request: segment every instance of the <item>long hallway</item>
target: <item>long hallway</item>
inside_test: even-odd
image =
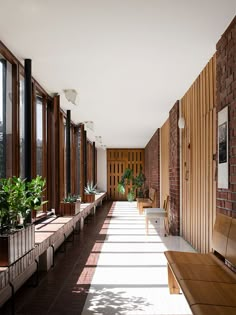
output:
[[[59,251],[56,256],[55,266],[47,274],[41,273],[39,287],[33,288],[26,284],[16,295],[15,302],[15,310],[17,315],[50,314],[75,314],[89,315],[96,314],[119,315],[123,314],[136,315],[142,314],[149,315],[189,315],[191,312],[183,295],[170,295],[168,289],[166,260],[163,252],[167,249],[190,251],[194,250],[181,238],[169,236],[163,237],[159,235],[159,222],[153,222],[149,230],[149,235],[145,235],[144,215],[139,215],[135,202],[106,202],[103,206],[98,208],[96,214],[85,226],[84,230],[77,234],[73,243],[67,243],[65,252]],[[11,314],[11,306],[9,301],[0,312],[1,315]]]

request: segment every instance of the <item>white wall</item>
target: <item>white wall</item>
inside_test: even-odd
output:
[[[103,191],[107,191],[107,159],[106,150],[105,150],[98,148],[97,149],[97,185],[98,189]]]

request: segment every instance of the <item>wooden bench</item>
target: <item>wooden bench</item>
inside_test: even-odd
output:
[[[156,206],[156,190],[152,188],[150,188],[149,191],[149,197],[147,198],[137,198],[137,204],[139,211],[140,214],[144,213],[143,212],[143,208],[151,208]]]
[[[168,281],[169,289],[171,294],[179,294],[181,289],[187,300],[194,315],[231,315],[236,314],[236,228],[236,219],[221,214],[217,214],[213,232],[213,252],[206,254],[171,251],[164,252],[168,262]]]

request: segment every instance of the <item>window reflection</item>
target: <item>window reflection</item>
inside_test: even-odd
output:
[[[24,104],[25,100],[24,81],[24,77],[22,76],[20,76],[20,125],[19,123],[20,127],[20,177],[23,178],[25,177],[24,160]]]
[[[37,175],[39,175],[43,176],[43,104],[42,97],[38,96],[37,95],[36,102],[36,171]]]
[[[0,178],[12,176],[12,65],[0,55]]]

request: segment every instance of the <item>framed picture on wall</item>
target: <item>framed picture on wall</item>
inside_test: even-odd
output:
[[[225,122],[218,127],[219,143],[219,164],[226,163],[227,161],[227,122]]]
[[[228,189],[228,107],[223,108],[218,114],[218,188]]]

